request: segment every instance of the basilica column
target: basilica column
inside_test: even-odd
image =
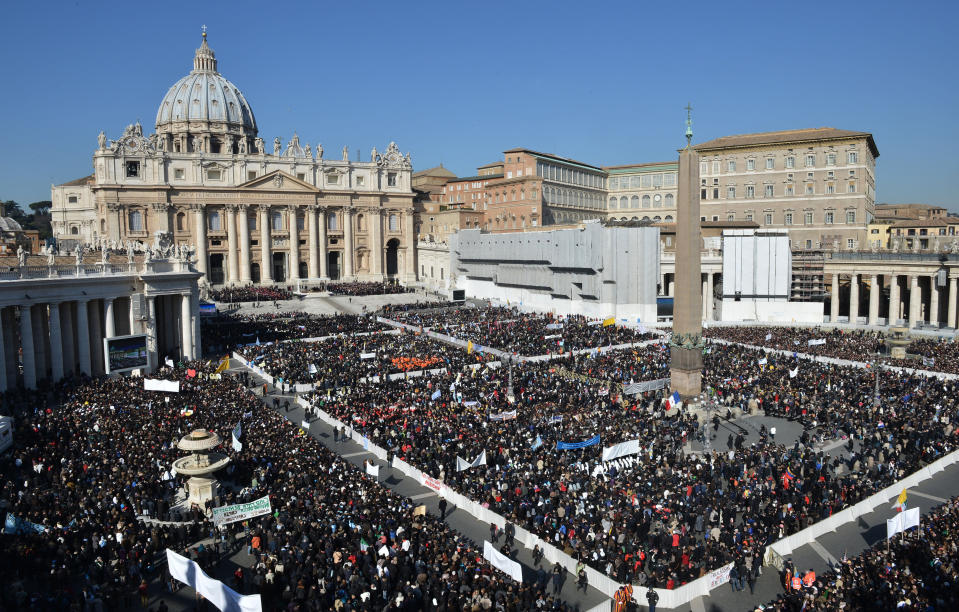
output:
[[[959,288],[959,279],[951,276],[949,286],[948,317],[947,326],[951,328],[956,328],[957,296],[957,288]]]
[[[115,328],[114,307],[114,298],[104,298],[105,337],[108,338],[116,336]]]
[[[272,260],[271,253],[269,215],[270,209],[269,205],[260,204],[258,209],[259,213],[260,237],[261,262],[260,267],[260,284],[272,283]]]
[[[900,317],[900,294],[898,277],[897,273],[889,275],[890,285],[889,313],[887,323],[890,327],[896,325]]]
[[[908,328],[914,328],[919,321],[921,306],[921,290],[919,286],[919,279],[918,275],[914,274],[910,276],[909,320],[908,323]]]
[[[60,310],[59,303],[49,303],[49,335],[51,366],[52,382],[59,382],[64,376],[64,368],[63,349],[60,319]]]
[[[180,299],[181,313],[180,317],[181,339],[181,352],[182,358],[186,361],[192,360],[193,341],[192,335],[193,331],[193,325],[191,315],[191,298],[190,294],[181,294]]]
[[[830,319],[830,323],[835,324],[837,321],[839,314],[839,273],[833,273],[832,277],[831,300]]]
[[[197,271],[207,276],[208,270],[208,251],[207,230],[205,208],[206,204],[193,204],[192,209],[194,214],[195,228],[195,236],[197,251]],[[209,284],[209,278],[205,278],[200,280]]]
[[[353,275],[353,262],[354,258],[353,243],[353,227],[352,210],[349,208],[343,208],[344,254],[344,270],[343,279],[352,279]]]
[[[239,282],[244,285],[251,284],[251,263],[250,240],[250,235],[248,213],[248,205],[240,204],[238,212],[238,229],[240,241],[240,259]]]
[[[92,375],[91,362],[90,339],[90,329],[88,315],[88,300],[79,300],[76,302],[77,316],[76,332],[77,342],[77,349],[80,372],[88,376]]]
[[[705,297],[707,306],[706,313],[706,321],[714,321],[714,284],[715,278],[713,273],[707,273],[707,292]]]
[[[329,280],[328,267],[328,249],[327,238],[328,212],[326,208],[321,208],[318,210],[319,250],[319,275],[321,280]]]
[[[701,274],[701,284],[702,306],[702,320],[707,320],[707,311],[708,307],[706,298],[708,289],[708,274]]]
[[[382,211],[377,208],[370,208],[372,238],[371,255],[372,260],[371,267],[371,272],[377,281],[383,278],[383,260],[384,256],[383,245],[383,222]]]
[[[238,283],[239,274],[238,269],[236,216],[237,208],[234,204],[226,206],[227,220],[228,251],[227,255],[228,269],[228,284],[235,287]]]
[[[20,306],[20,329],[24,384],[25,388],[30,389],[36,389],[35,352],[33,334],[33,328],[31,310],[31,306],[27,305],[25,306]]]
[[[305,211],[307,223],[309,252],[308,257],[308,278],[312,280],[317,278],[318,270],[318,258],[316,206],[312,204],[307,206]]]
[[[854,273],[850,276],[850,295],[849,318],[849,324],[856,324],[858,320],[859,310],[859,275]]]
[[[199,313],[199,295],[197,290],[192,290],[190,296],[190,303],[193,328],[192,345],[191,353],[194,359],[200,359],[202,356],[201,321]]]
[[[35,366],[36,378],[41,381],[46,379],[48,374],[48,358],[49,354],[48,345],[48,330],[46,325],[47,309],[45,305],[41,304],[36,304],[31,307],[32,312],[33,340],[35,352]]]
[[[405,226],[405,239],[403,242],[406,246],[403,265],[405,271],[407,283],[416,281],[416,263],[415,259],[416,243],[416,237],[412,210],[408,210],[403,213],[403,222]],[[398,274],[400,267],[398,264]]]
[[[879,278],[877,274],[872,274],[870,278],[869,310],[867,325],[873,326],[877,325],[879,309]]]
[[[288,206],[289,236],[289,253],[288,260],[289,272],[288,277],[290,282],[295,286],[299,278],[299,233],[297,221],[297,214],[298,208],[295,206]]]
[[[928,321],[937,328],[940,326],[939,311],[939,289],[937,285],[937,275],[930,276],[930,304]]]

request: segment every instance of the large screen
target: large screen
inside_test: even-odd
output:
[[[111,373],[141,369],[146,369],[150,366],[147,345],[147,335],[140,334],[107,338],[104,339],[105,368],[107,373]]]

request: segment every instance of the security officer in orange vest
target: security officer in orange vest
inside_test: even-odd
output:
[[[809,589],[814,584],[816,579],[816,574],[811,567],[804,576],[802,581],[804,586]]]

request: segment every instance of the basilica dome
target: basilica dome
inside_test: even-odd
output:
[[[172,144],[176,143],[176,150],[193,151],[195,142],[197,148],[206,151],[220,152],[221,147],[236,149],[239,140],[250,140],[257,136],[256,122],[250,105],[237,87],[217,72],[217,64],[213,50],[209,46],[204,32],[201,47],[196,50],[193,70],[174,84],[160,103],[156,119],[156,133]]]

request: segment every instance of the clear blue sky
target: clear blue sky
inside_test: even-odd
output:
[[[88,175],[99,129],[114,137],[137,118],[151,132],[159,102],[169,87],[189,71],[205,23],[223,75],[239,87],[252,105],[263,139],[289,138],[296,129],[303,141],[322,142],[327,151],[383,149],[391,139],[412,155],[416,170],[442,163],[460,176],[472,174],[477,166],[500,158],[507,147],[523,146],[603,165],[669,160],[683,143],[684,105],[693,103],[695,142],[737,133],[824,126],[873,132],[879,151],[878,202],[928,202],[959,210],[952,182],[959,165],[952,147],[959,139],[956,35],[959,13],[956,3],[850,2],[758,3],[736,8],[725,2],[606,2],[524,1],[472,3],[446,2],[93,2],[8,2],[0,25],[2,146],[0,150],[0,198],[29,202],[49,198],[49,185]]]

